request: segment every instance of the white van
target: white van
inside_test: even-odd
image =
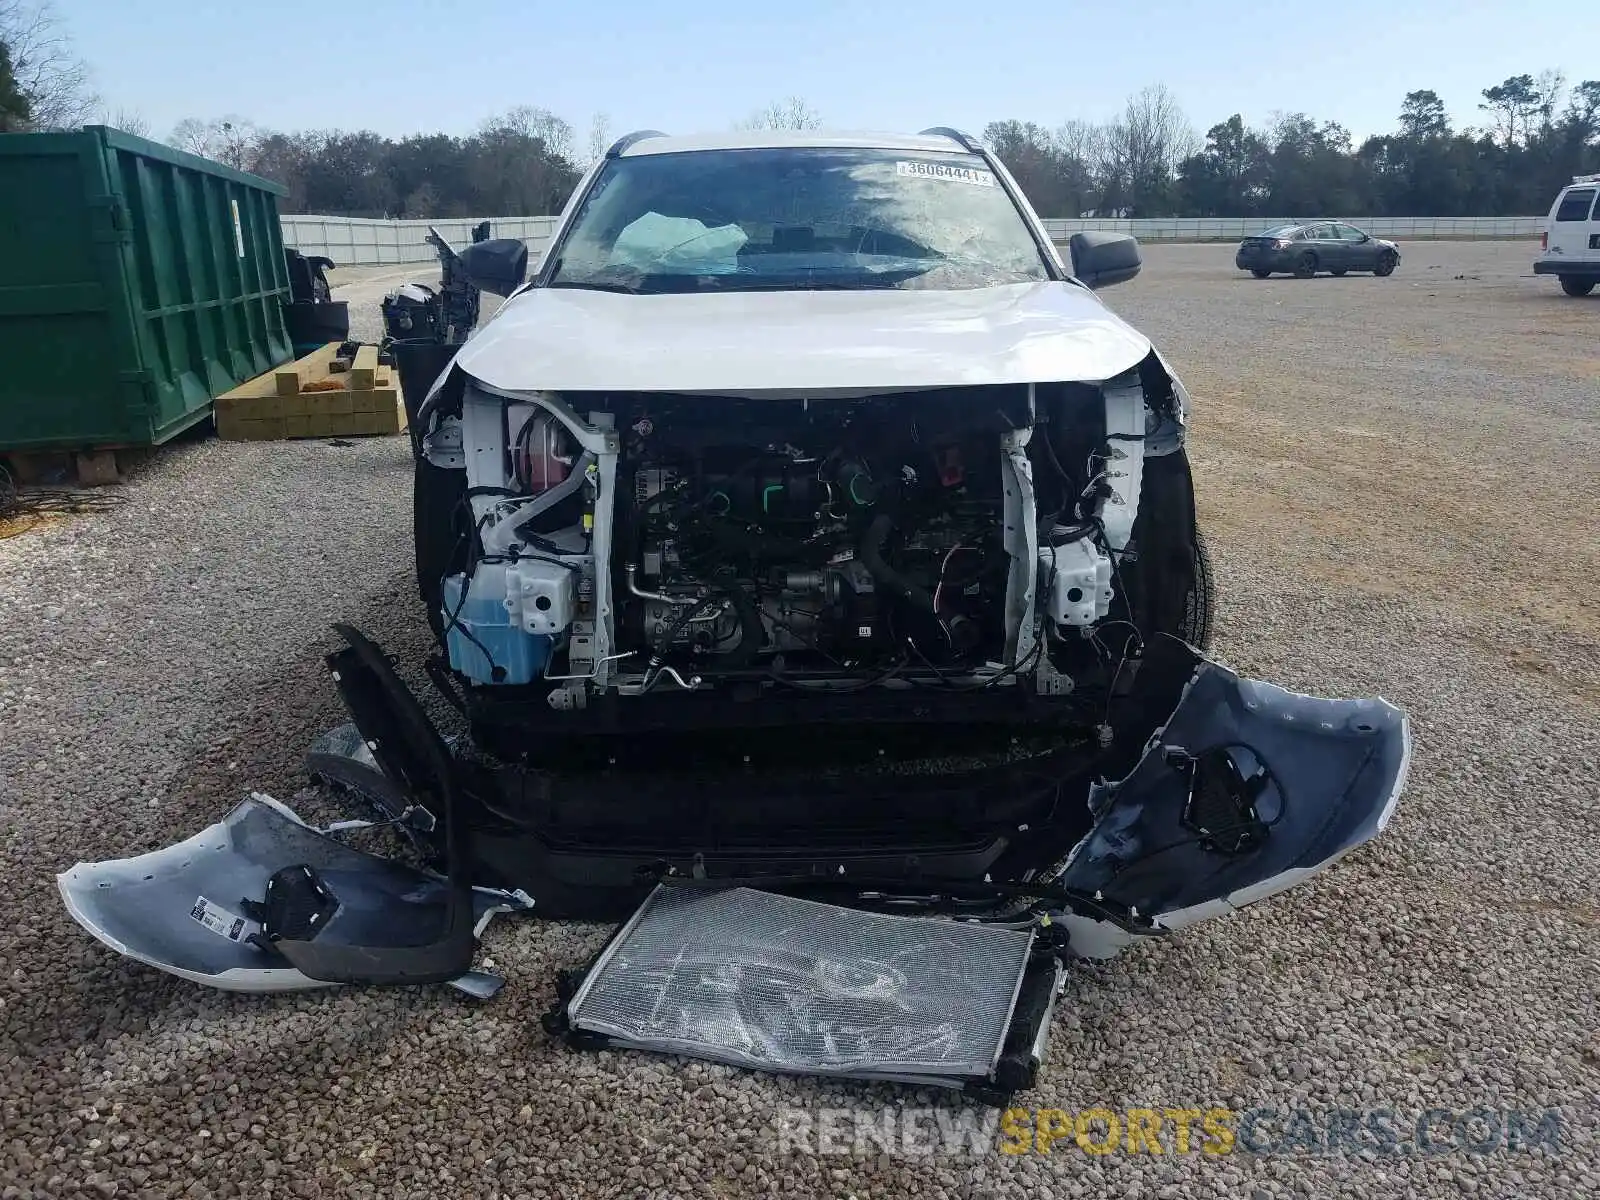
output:
[[[1600,282],[1600,174],[1573,176],[1572,184],[1562,189],[1552,206],[1541,242],[1541,255],[1534,265],[1535,274],[1557,276],[1563,290],[1570,296],[1587,296]]]

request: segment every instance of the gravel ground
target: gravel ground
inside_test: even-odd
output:
[[[352,619],[405,655],[426,637],[408,574],[409,496],[404,440],[284,444],[189,443],[160,452],[124,488],[117,512],[59,521],[0,543],[0,1185],[0,1196],[562,1196],[1289,1197],[1600,1195],[1600,1002],[1599,686],[1600,468],[1600,298],[1579,302],[1528,276],[1529,245],[1411,244],[1396,277],[1255,281],[1232,270],[1230,247],[1150,247],[1144,276],[1110,298],[1159,341],[1196,396],[1193,453],[1224,596],[1216,650],[1234,667],[1311,692],[1385,695],[1413,713],[1416,753],[1409,790],[1387,834],[1311,884],[1222,921],[1073,974],[1032,1107],[1391,1112],[1403,1146],[1425,1109],[1557,1112],[1558,1146],[1473,1154],[1452,1143],[1448,1115],[1431,1125],[1442,1154],[1291,1151],[1273,1122],[1255,1127],[1261,1153],[1131,1153],[1091,1156],[1064,1140],[1050,1154],[914,1153],[920,1142],[836,1155],[798,1135],[792,1113],[934,1103],[925,1093],[785,1079],[645,1056],[577,1053],[548,1044],[538,1027],[555,969],[582,961],[606,930],[522,920],[492,927],[485,948],[510,981],[496,1001],[475,1007],[437,989],[247,999],[209,992],[122,961],[78,931],[59,905],[50,876],[75,861],[146,850],[193,832],[253,787],[313,804],[297,768],[306,741],[341,714],[321,664],[334,619]]]

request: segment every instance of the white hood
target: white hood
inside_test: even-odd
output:
[[[637,295],[567,288],[533,288],[513,298],[463,347],[455,362],[490,387],[516,391],[647,391],[799,394],[1058,381],[1104,381],[1135,366],[1152,349],[1147,339],[1108,310],[1093,294],[1072,283],[1046,281],[958,291],[876,289]]]

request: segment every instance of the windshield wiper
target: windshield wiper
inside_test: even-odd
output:
[[[887,279],[879,276],[856,276],[846,280],[809,277],[792,277],[751,283],[747,275],[738,285],[724,290],[733,291],[818,291],[885,290],[892,289],[911,276],[899,276]]]
[[[643,289],[623,283],[577,280],[557,280],[546,285],[551,288],[591,290],[633,295],[642,294]]]

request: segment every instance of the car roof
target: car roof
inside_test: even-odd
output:
[[[1338,224],[1354,226],[1354,223],[1346,219],[1330,217],[1295,220],[1274,223],[1265,227],[1270,230],[1298,229],[1323,224]]]
[[[612,150],[617,156],[630,157],[702,151],[783,148],[858,148],[967,153],[967,149],[955,136],[940,134],[910,134],[887,132],[840,132],[773,130],[736,130],[677,136],[648,132],[624,137]]]

